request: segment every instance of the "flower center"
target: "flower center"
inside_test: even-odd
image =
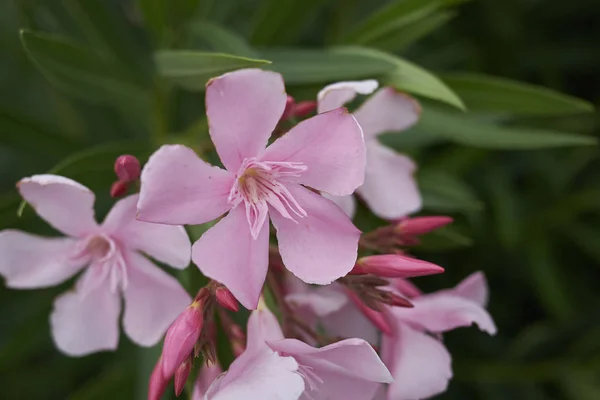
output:
[[[128,279],[125,261],[117,244],[113,239],[105,235],[93,235],[84,242],[84,247],[80,254],[81,257],[87,257],[90,261],[90,267],[94,269],[92,272],[94,281],[99,284],[107,278],[110,283],[111,291],[116,292],[120,287],[123,291],[127,287]]]
[[[323,383],[323,380],[314,372],[312,367],[304,365],[299,364],[298,372],[303,378],[305,382],[307,387],[304,394],[308,399],[312,399],[311,392],[318,392],[319,385]]]
[[[278,211],[283,217],[294,221],[298,218],[306,217],[307,213],[297,202],[287,188],[284,183],[293,183],[307,168],[304,164],[297,162],[278,162],[258,161],[254,158],[244,160],[237,175],[237,179],[231,189],[228,200],[234,207],[243,201],[252,237],[257,238],[267,218],[269,206]]]

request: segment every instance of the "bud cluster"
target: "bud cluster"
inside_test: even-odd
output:
[[[122,197],[127,193],[131,185],[139,180],[141,173],[141,166],[139,161],[134,155],[121,155],[116,160],[114,166],[114,170],[118,180],[113,183],[110,193],[112,198]]]

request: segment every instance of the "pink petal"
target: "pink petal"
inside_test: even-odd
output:
[[[286,339],[268,343],[271,348],[279,353],[293,356],[301,367],[301,371],[310,371],[305,376],[307,388],[303,399],[326,400],[369,399],[374,395],[379,383],[388,383],[392,381],[392,376],[371,346],[365,341],[358,339],[348,339],[320,348],[315,348],[295,339]],[[311,379],[314,375],[315,379]]]
[[[117,202],[107,216],[103,224],[103,228],[111,237],[115,238],[127,248],[141,251],[162,262],[178,268],[186,268],[190,261],[191,244],[184,227],[143,222],[135,219],[138,195],[132,195]]]
[[[390,359],[384,358],[395,380],[388,387],[387,400],[406,400],[425,399],[445,391],[452,376],[451,363],[451,357],[444,345],[434,338],[426,334],[413,329],[404,324],[398,324],[395,338],[384,336],[382,350],[390,355]],[[386,347],[390,347],[394,353],[390,352]]]
[[[196,380],[195,380],[193,392],[192,396],[192,400],[204,400],[204,397],[212,383],[216,380],[223,371],[218,363],[214,364],[207,365],[204,362],[201,367]]]
[[[390,280],[393,289],[395,289],[399,291],[401,295],[410,298],[421,296],[422,292],[417,286],[407,279],[398,278]]]
[[[56,298],[50,318],[51,329],[54,341],[59,349],[70,356],[81,356],[104,350],[114,350],[118,347],[119,329],[120,298],[117,293],[111,292],[108,281],[98,282],[96,278],[98,274],[93,265],[77,282],[75,290],[67,292]]]
[[[300,293],[294,293],[288,294],[285,298],[286,302],[294,306],[310,310],[311,313],[319,317],[324,317],[338,311],[348,303],[348,299],[342,291],[333,289],[334,284],[312,289],[306,292]]]
[[[134,343],[144,346],[151,346],[157,343],[170,325],[177,317],[191,302],[191,298],[175,278],[158,268],[143,256],[131,251],[124,254],[127,265],[128,283],[124,291],[125,309],[123,320],[124,330]]]
[[[354,216],[356,211],[356,201],[353,195],[341,196],[334,196],[324,192],[322,192],[323,197],[328,198],[341,208],[344,212],[351,220]]]
[[[372,324],[370,320],[365,317],[363,313],[359,311],[353,303],[349,302],[339,310],[328,315],[320,321],[322,325],[329,334],[345,338],[359,338],[373,344],[379,343],[379,333],[376,327]]]
[[[367,166],[364,184],[356,191],[365,201],[371,210],[378,216],[385,219],[396,219],[418,211],[422,205],[422,201],[416,181],[413,175],[416,168],[415,164],[409,158],[375,142],[367,144]]]
[[[337,109],[316,116],[301,122],[267,148],[261,159],[265,161],[296,162],[303,164],[309,169],[298,178],[298,182],[319,190],[338,196],[349,195],[359,186],[363,183],[366,152],[360,127],[352,115],[344,109]]]
[[[229,192],[234,182],[234,175],[217,167],[212,166],[199,158],[193,150],[181,145],[164,145],[152,155],[142,171],[140,196],[138,204],[138,219],[144,221],[174,225],[195,224],[202,224],[213,220],[227,211],[230,207],[228,200]]]
[[[351,222],[341,209],[329,200],[298,185],[289,185],[289,190],[308,215],[297,222],[284,218],[278,212],[271,212],[271,218],[272,222],[277,231],[279,249],[285,266],[300,279],[308,283],[327,284],[347,274],[353,267],[356,260],[360,232]]]
[[[225,74],[208,82],[206,92],[206,106],[209,123],[210,134],[222,162],[229,171],[236,172],[245,158],[257,157],[263,151],[285,108],[287,97],[282,76],[277,73],[255,69],[245,69]]]
[[[386,87],[379,90],[367,100],[362,105],[354,114],[364,132],[365,138],[367,140],[385,132],[396,132],[406,130],[417,122],[421,112],[421,108],[418,102],[411,97],[390,87]]]
[[[490,315],[485,309],[475,302],[447,292],[423,295],[410,300],[415,307],[410,309],[398,307],[393,307],[391,312],[396,319],[409,323],[416,327],[420,327],[431,332],[443,332],[457,328],[469,326],[475,323],[482,330],[492,335],[496,333],[496,327]]]
[[[46,238],[14,230],[5,230],[0,232],[0,273],[5,279],[5,283],[7,287],[23,289],[49,287],[60,283],[70,278],[82,269],[88,261],[86,258],[77,257],[79,249],[77,241],[67,238]]]
[[[240,302],[245,307],[249,309],[256,308],[266,275],[268,266],[268,254],[269,224],[264,224],[257,238],[252,238],[243,205],[238,206],[214,226],[207,231],[192,247],[192,258],[194,262],[206,276],[219,282],[226,286]]]
[[[483,272],[478,271],[470,275],[457,285],[454,289],[449,290],[456,295],[472,301],[476,303],[482,307],[486,307],[488,300],[488,288],[486,278]]]
[[[340,82],[328,85],[319,92],[317,96],[318,102],[318,113],[326,112],[343,106],[354,99],[357,94],[366,95],[370,94],[378,88],[378,81],[370,79],[371,80],[356,81]]]
[[[241,399],[254,400],[266,400],[270,399],[285,400],[298,400],[304,390],[304,379],[297,373],[298,365],[292,357],[282,357],[264,345],[260,352],[254,353],[245,352],[232,363],[228,372],[213,383],[206,394],[205,399],[210,400],[237,400]]]
[[[88,188],[68,178],[55,175],[45,174],[23,179],[16,185],[24,199],[34,208],[38,215],[58,230],[69,236],[82,237],[96,230],[97,226],[94,217],[94,206],[95,196]]]
[[[280,340],[284,338],[281,328],[277,319],[273,313],[267,308],[259,310],[256,310],[252,312],[248,321],[247,332],[247,350],[252,351],[263,346],[264,346],[265,341]]]

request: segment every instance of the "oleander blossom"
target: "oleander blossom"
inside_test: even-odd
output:
[[[54,175],[36,175],[19,181],[18,187],[22,196],[35,210],[39,216],[68,237],[64,238],[46,238],[14,230],[0,231],[0,273],[5,279],[7,288],[30,289],[54,286],[85,270],[77,280],[74,289],[56,298],[50,318],[52,336],[58,348],[68,355],[79,356],[102,350],[115,350],[118,345],[121,296],[124,300],[123,328],[126,334],[137,344],[147,346],[156,344],[173,321],[192,299],[174,278],[154,265],[142,253],[177,268],[186,268],[190,259],[190,241],[183,227],[149,224],[135,220],[137,194],[117,201],[101,226],[94,219],[94,194],[86,187],[70,179]]]
[[[367,99],[353,114],[363,130],[367,153],[365,183],[355,191],[378,217],[390,220],[402,218],[421,209],[422,202],[418,187],[413,175],[416,167],[413,161],[406,156],[398,153],[379,143],[376,136],[388,132],[399,132],[407,129],[416,123],[421,113],[421,108],[418,102],[408,95],[390,87],[380,89]],[[354,99],[358,94],[369,95],[378,88],[378,82],[373,80],[334,83],[325,87],[318,93],[318,112],[322,113],[340,107]],[[355,199],[351,196],[331,196],[325,195],[330,198],[344,210],[352,218],[356,208]]]
[[[228,371],[213,382],[205,393],[205,400],[269,399],[294,400],[328,400],[371,399],[381,383],[388,383],[392,381],[392,377],[371,346],[365,341],[358,339],[349,339],[319,348],[315,348],[295,339],[285,339],[276,318],[267,308],[253,312],[248,322],[248,340],[246,350],[231,365]]]
[[[365,149],[361,128],[351,114],[341,107],[301,122],[267,147],[268,139],[276,127],[284,110],[287,98],[282,77],[277,73],[246,68],[211,80],[206,88],[206,104],[210,135],[225,169],[211,166],[202,160],[189,148],[179,145],[165,145],[153,154],[142,172],[138,216],[140,220],[165,224],[203,224],[229,212],[192,246],[192,259],[204,275],[225,285],[246,308],[256,308],[268,268],[269,219],[276,230],[280,253],[286,267],[306,283],[328,284],[349,272],[355,263],[360,232],[338,206],[309,188],[338,196],[351,194],[364,181]]]

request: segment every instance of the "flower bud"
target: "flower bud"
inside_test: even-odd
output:
[[[358,260],[351,273],[359,275],[364,274],[372,274],[380,277],[389,278],[404,278],[421,276],[435,274],[444,272],[443,268],[435,264],[431,263],[408,256],[399,254],[386,254],[384,255],[376,255],[364,257]]]
[[[112,198],[116,198],[124,196],[127,193],[128,189],[128,183],[120,180],[118,180],[112,184],[110,191],[110,195]]]
[[[419,217],[404,219],[398,223],[397,228],[402,235],[411,236],[415,236],[422,235],[440,228],[453,222],[453,218],[446,216],[428,216],[426,217]]]
[[[176,396],[179,397],[185,387],[186,383],[192,367],[192,358],[188,357],[177,369],[175,373],[174,380],[174,387]]]
[[[120,155],[116,160],[114,165],[114,169],[117,176],[121,181],[127,182],[131,182],[140,178],[141,168],[139,160],[135,156],[129,155]]]
[[[293,97],[288,95],[286,100],[286,104],[284,110],[280,120],[284,121],[292,117],[293,117],[294,110],[295,106],[295,100]]]
[[[362,300],[353,292],[351,290],[347,290],[347,294],[364,316],[368,318],[372,323],[384,333],[390,335],[392,332],[392,330],[383,313],[382,313],[371,308],[364,304]]]
[[[230,291],[225,286],[219,286],[215,291],[215,296],[218,303],[223,307],[235,312],[239,310],[238,302]]]
[[[294,109],[293,116],[297,118],[302,118],[307,116],[314,112],[317,108],[317,103],[314,101],[303,101],[296,104],[295,103]]]
[[[392,282],[392,286],[398,290],[404,295],[409,298],[417,297],[423,294],[422,293],[421,290],[415,285],[411,282],[405,279],[394,279]]]
[[[165,338],[163,348],[163,372],[164,376],[170,377],[174,375],[177,369],[193,351],[202,331],[203,323],[203,303],[194,302],[184,310],[168,329]]]
[[[170,378],[166,378],[163,373],[162,355],[158,361],[154,368],[150,377],[149,383],[148,396],[148,400],[160,400],[169,382]]]

